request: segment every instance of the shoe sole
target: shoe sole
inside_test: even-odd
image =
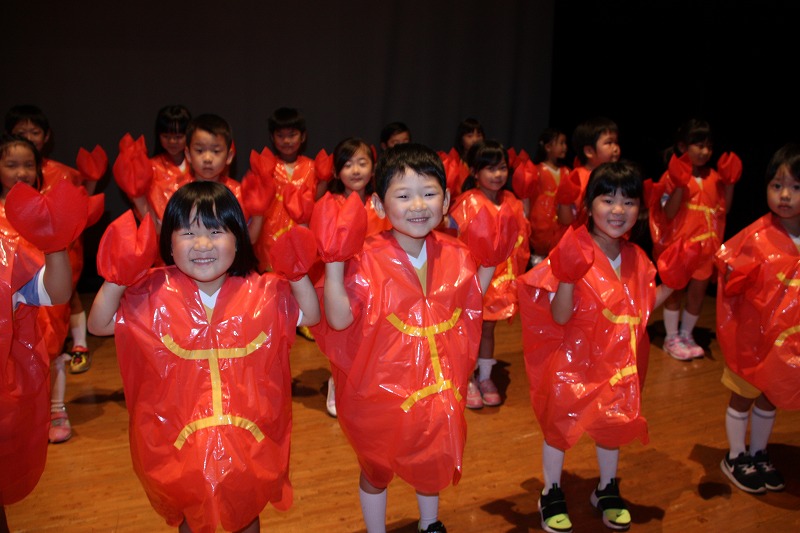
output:
[[[572,528],[566,529],[557,529],[549,527],[546,524],[544,518],[542,514],[541,503],[541,498],[539,498],[538,503],[539,512],[540,516],[540,524],[543,530],[549,533],[572,533],[573,529]]]
[[[88,366],[86,368],[72,369],[74,368],[70,367],[70,373],[74,375],[79,374],[81,374],[87,372],[92,367]]]
[[[767,488],[765,486],[758,489],[753,489],[745,486],[740,483],[733,475],[732,471],[728,467],[726,462],[723,457],[720,464],[721,469],[726,476],[736,487],[745,492],[752,494],[763,494],[767,492]]]
[[[693,360],[696,357],[694,357],[690,355],[685,358],[679,356],[674,354],[670,351],[666,349],[663,349],[664,352],[672,358],[679,361],[686,362]]]
[[[630,523],[626,524],[618,524],[611,521],[607,519],[603,510],[598,507],[599,500],[596,496],[594,490],[590,496],[590,503],[597,511],[601,513],[602,520],[605,526],[616,531],[626,531],[630,529],[631,525]]]

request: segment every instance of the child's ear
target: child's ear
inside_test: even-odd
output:
[[[373,193],[371,199],[373,207],[379,218],[384,219],[386,215],[383,204],[380,199],[377,193]]]
[[[235,151],[231,148],[229,148],[228,151],[228,155],[226,160],[226,164],[229,165],[230,165],[235,155]]]
[[[449,210],[450,198],[450,191],[446,188],[444,192],[443,211],[443,215],[447,214]]]
[[[594,147],[589,145],[585,145],[583,149],[584,155],[587,161],[592,159],[596,157],[596,151]]]
[[[303,133],[302,131],[300,143],[302,144],[306,142],[307,134],[308,133],[304,131]]]
[[[184,155],[189,165],[190,167],[191,165],[191,157],[189,148],[188,144],[187,144],[184,149]]]

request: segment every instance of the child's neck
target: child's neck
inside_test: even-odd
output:
[[[597,245],[609,259],[615,259],[620,255],[621,247],[620,239],[612,238],[606,235],[592,232],[592,238]]]
[[[499,205],[499,191],[490,190],[482,187],[478,187],[478,190],[484,194],[488,199],[492,201],[495,205]]]
[[[548,159],[542,162],[549,168],[553,170],[558,170],[558,168],[557,159]]]
[[[347,199],[351,194],[356,193],[360,198],[362,202],[364,202],[366,198],[365,191],[364,189],[358,190],[348,189],[350,188],[345,187],[345,193],[344,195]]]
[[[785,230],[793,237],[796,238],[800,236],[800,217],[794,217],[790,218],[780,218],[780,223]]]
[[[392,229],[392,233],[400,247],[409,255],[413,257],[419,257],[426,238],[427,237],[417,238],[401,233],[394,229]]]

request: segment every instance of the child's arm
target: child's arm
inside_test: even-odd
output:
[[[574,304],[574,285],[583,278],[590,269],[594,261],[594,247],[592,238],[584,225],[575,230],[570,226],[556,245],[549,254],[550,267],[555,278],[560,281],[551,303],[551,311],[554,321],[563,325],[572,317]]]
[[[480,284],[481,288],[481,292],[485,295],[491,282],[493,276],[497,266],[486,267],[481,265],[478,270],[478,277]]]
[[[264,220],[264,215],[252,215],[248,227],[248,231],[251,243],[255,243],[258,239],[263,228]]]
[[[673,154],[670,159],[668,167],[668,175],[674,186],[674,190],[669,196],[664,206],[664,213],[668,220],[672,220],[679,212],[687,186],[692,178],[692,166],[687,154],[680,157]]]
[[[114,334],[114,318],[119,306],[121,298],[127,286],[105,281],[96,295],[90,312],[87,321],[87,327],[90,333],[100,336],[106,336]]]
[[[320,319],[320,311],[318,298],[313,285],[307,274],[297,281],[290,281],[291,290],[303,313],[303,317],[298,326],[310,326],[318,323]]]
[[[678,187],[669,195],[664,207],[664,213],[667,219],[670,220],[674,219],[678,213],[682,204],[685,187]]]
[[[659,307],[675,290],[669,287],[664,284],[662,284],[657,287],[656,291],[655,308]]]
[[[43,278],[44,287],[51,300],[52,304],[57,305],[65,303],[70,299],[72,292],[72,270],[68,254],[66,250],[62,250],[53,253],[45,254],[45,268]]]
[[[344,262],[330,262],[325,264],[324,303],[326,320],[333,329],[340,330],[345,329],[353,323],[354,319],[351,308],[349,299],[344,284]]]
[[[566,324],[573,315],[574,301],[574,283],[569,283],[560,281],[556,292],[551,304],[551,311],[554,321],[561,325]]]
[[[557,204],[557,220],[562,226],[566,226],[571,225],[575,218],[574,207],[572,204]]]

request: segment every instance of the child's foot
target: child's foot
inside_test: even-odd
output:
[[[478,386],[482,399],[483,406],[497,406],[501,404],[502,400],[498,390],[492,380],[490,378],[479,382]]]
[[[445,527],[442,522],[437,520],[436,522],[429,524],[427,528],[423,529],[418,526],[418,533],[446,533],[447,531]]]
[[[55,411],[51,411],[51,418],[48,437],[50,443],[59,443],[64,442],[70,439],[72,435],[71,425],[68,418],[65,406]]]
[[[602,512],[602,516],[603,522],[608,528],[620,531],[629,530],[631,522],[631,517],[624,502],[620,496],[618,484],[615,477],[603,490],[597,489],[591,494],[590,501],[593,506]]]
[[[744,491],[753,494],[762,494],[767,490],[763,479],[751,456],[745,452],[741,452],[735,459],[730,460],[727,453],[720,464],[721,469],[735,486]]]
[[[764,483],[765,488],[770,491],[780,491],[784,489],[785,485],[783,477],[780,473],[772,464],[768,457],[767,452],[762,450],[755,453],[752,457],[753,462]]]
[[[470,409],[479,409],[483,407],[484,403],[481,394],[481,392],[474,377],[470,377],[468,383],[466,403],[466,407]]]
[[[329,415],[333,417],[337,417],[337,413],[335,399],[335,387],[333,378],[330,376],[328,382],[328,387],[326,401],[326,408]]]
[[[572,525],[567,512],[567,507],[564,494],[558,485],[554,483],[547,494],[542,493],[538,503],[541,519],[541,525],[544,530],[549,533],[571,533],[572,529]]]
[[[700,358],[704,357],[705,353],[704,349],[697,344],[694,339],[691,333],[680,332],[679,334],[684,344],[687,348],[692,358]]]
[[[680,334],[672,334],[666,336],[664,342],[663,349],[667,354],[675,359],[683,361],[688,361],[694,358],[690,349],[686,344]]]
[[[91,355],[88,349],[83,346],[74,346],[72,350],[67,354],[71,357],[70,364],[70,373],[77,374],[85,372],[89,370],[91,366]]]

